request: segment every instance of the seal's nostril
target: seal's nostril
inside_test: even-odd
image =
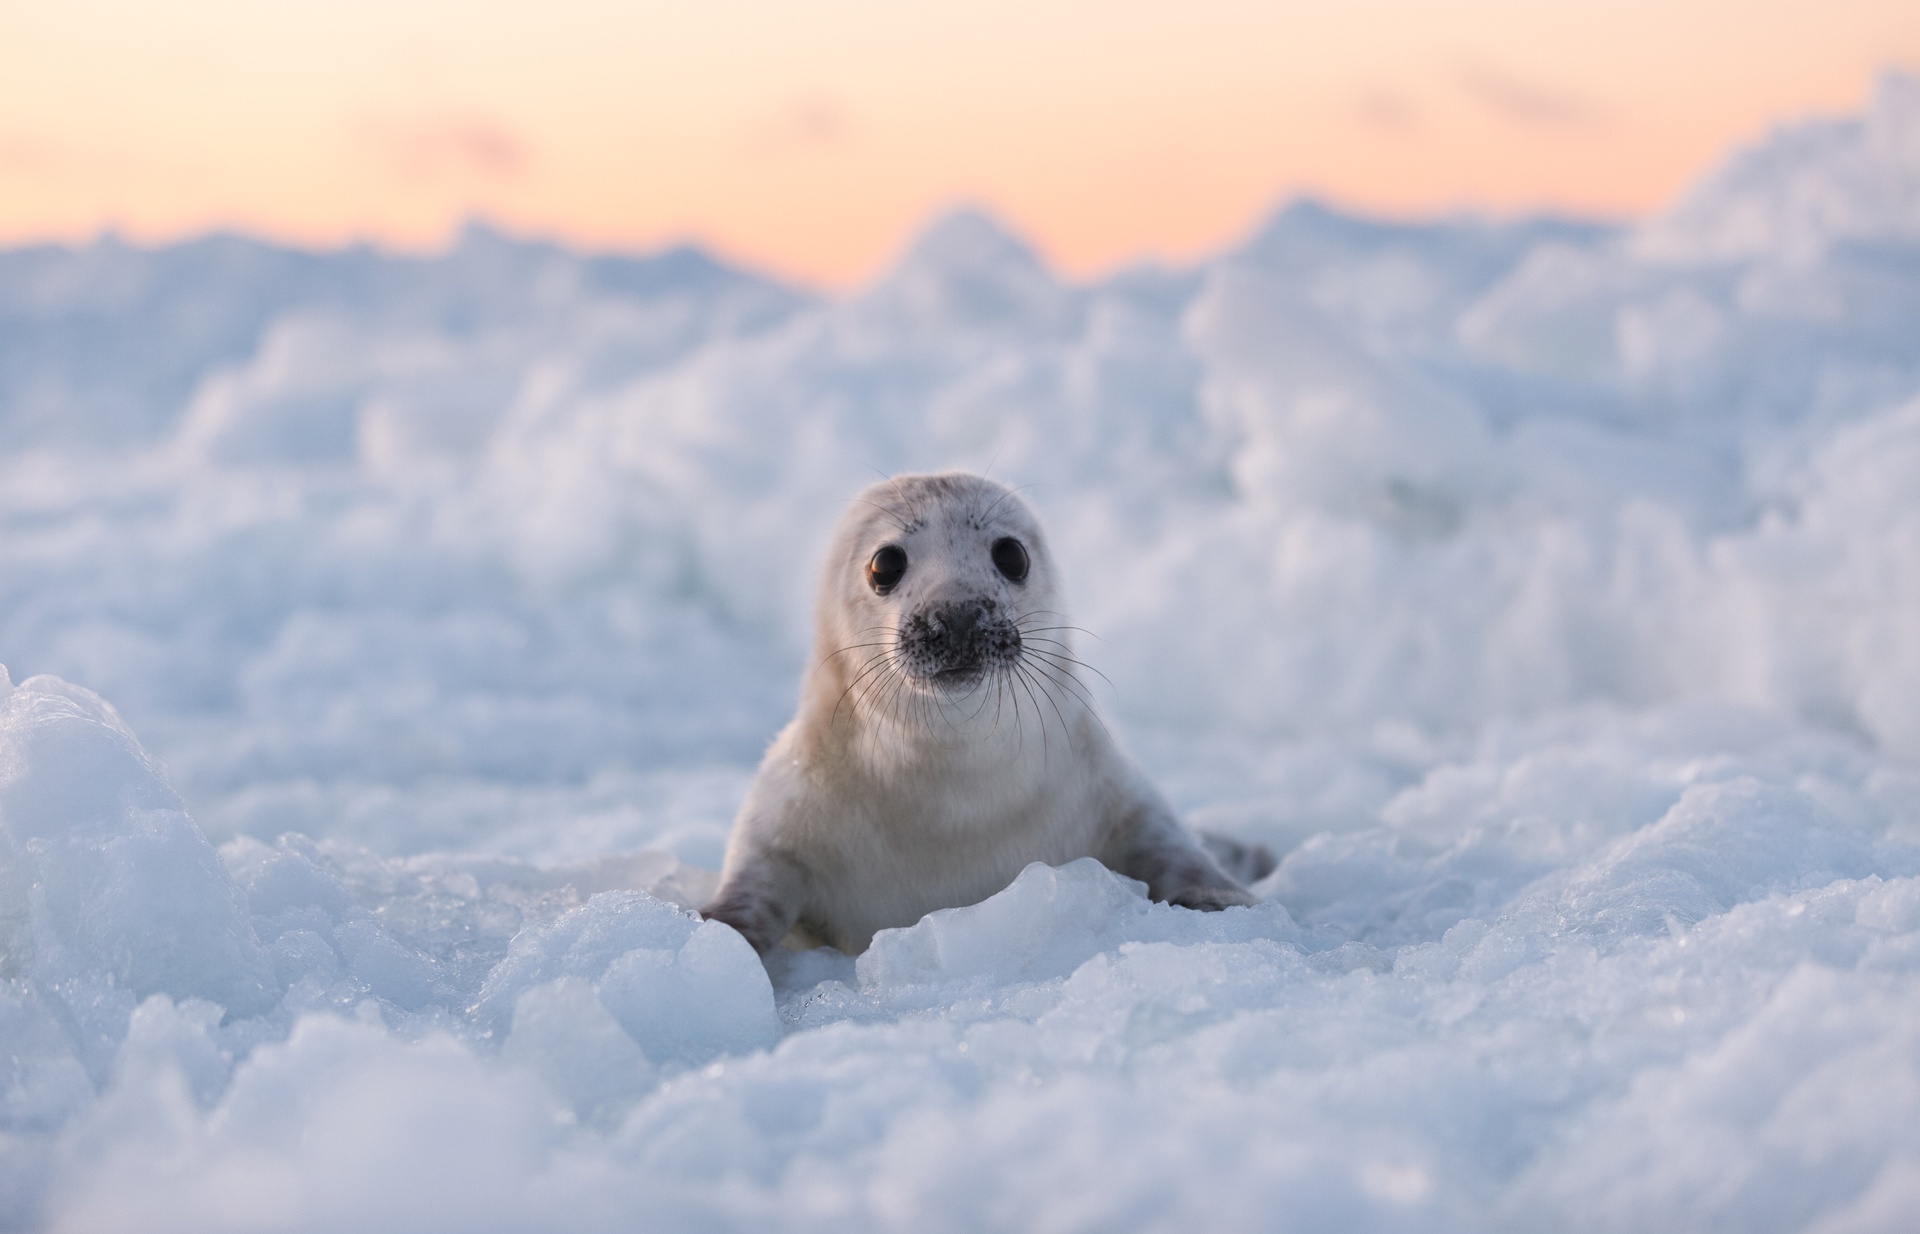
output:
[[[962,605],[948,609],[945,615],[945,626],[955,638],[966,637],[979,623],[983,613],[977,605]]]

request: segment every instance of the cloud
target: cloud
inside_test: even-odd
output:
[[[49,174],[61,171],[67,162],[58,148],[51,143],[28,137],[0,133],[0,173],[17,174]]]
[[[775,155],[790,152],[828,150],[844,144],[851,134],[852,125],[845,109],[836,99],[824,94],[805,94],[790,98],[752,127],[747,140],[748,149],[754,154]]]
[[[1420,127],[1419,108],[1404,95],[1394,90],[1374,87],[1363,92],[1356,101],[1356,111],[1361,122],[1371,128],[1395,135],[1404,135],[1412,132]]]
[[[1520,126],[1535,129],[1563,131],[1590,128],[1601,121],[1599,109],[1579,95],[1518,77],[1488,65],[1470,62],[1459,70],[1459,81],[1469,94],[1500,117]]]
[[[517,179],[524,174],[533,157],[530,146],[508,126],[484,114],[469,112],[445,112],[426,115],[374,117],[361,121],[358,133],[395,176],[414,183],[479,180],[501,182]]]

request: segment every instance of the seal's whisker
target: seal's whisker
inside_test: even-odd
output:
[[[880,652],[869,658],[849,682],[837,700],[829,719],[837,719],[841,706],[845,704],[850,694],[854,696],[854,703],[856,711],[865,692],[855,695],[856,689],[878,669],[883,669],[888,658],[885,652]]]
[[[1084,634],[1098,641],[1104,641],[1096,634],[1082,627],[1070,625],[1027,626],[1015,623],[1022,635],[1057,632],[1075,632]]]
[[[1042,670],[1047,677],[1071,692],[1078,701],[1090,711],[1094,710],[1094,702],[1086,687],[1069,672],[1060,665],[1043,658],[1046,653],[1036,653],[1037,661],[1036,667]]]
[[[883,731],[896,724],[892,716],[895,678],[878,678],[862,701],[866,707],[866,723],[862,725],[864,729],[865,755],[870,759],[877,751],[876,743],[882,738]]]
[[[1064,649],[1071,650],[1072,644],[1068,639],[1046,637],[1038,633],[1029,631],[1021,633],[1023,642],[1034,642],[1054,645]]]
[[[1105,641],[1098,634],[1085,627],[1074,624],[1067,620],[1066,614],[1048,610],[1027,610],[1016,619],[1016,623],[1024,630],[1030,629],[1038,631],[1069,631],[1081,633],[1100,641]],[[1053,625],[1028,625],[1037,618],[1060,618],[1062,623]]]
[[[1037,720],[1040,725],[1043,751],[1043,766],[1048,765],[1048,742],[1044,714],[1039,711],[1038,699],[1028,673],[1020,666],[1016,664],[1013,670],[1017,675],[1030,700],[1034,702]]]
[[[856,636],[877,633],[886,635],[886,637],[869,641],[848,644],[821,658],[815,668],[824,667],[835,658],[851,650],[876,647],[897,648],[899,643],[898,635],[886,626],[877,626],[854,632]]]
[[[904,674],[895,673],[889,680],[878,711],[878,722],[871,726],[868,736],[868,758],[877,761],[883,728],[890,726],[901,731],[908,726],[897,710],[903,701],[903,693],[906,683]]]
[[[833,715],[836,719],[840,706],[853,691],[865,681],[877,673],[883,673],[895,669],[892,654],[882,651],[872,656],[850,682],[836,703]],[[864,692],[854,700],[856,709],[864,696]]]
[[[1048,685],[1047,674],[1042,673],[1037,680],[1042,692],[1047,698],[1062,726],[1063,731],[1071,741],[1071,729],[1059,705],[1057,697]]]
[[[865,674],[860,697],[864,701],[873,697],[876,691],[898,688],[904,677],[899,666],[897,652],[882,652],[877,657],[873,671]]]
[[[919,690],[912,691],[913,704],[917,711],[920,727],[924,730],[932,727],[929,715],[930,711],[940,710],[934,702],[923,692]],[[942,719],[946,718],[942,710]],[[952,724],[948,719],[949,728]]]
[[[1118,687],[1105,673],[1093,665],[1073,655],[1070,648],[1057,640],[1042,639],[1024,640],[1025,645],[1036,655],[1044,655],[1088,671],[1101,678],[1113,690],[1118,694]],[[1052,644],[1057,650],[1045,650],[1041,647],[1031,644]]]
[[[905,672],[897,674],[890,697],[889,707],[894,708],[913,707],[924,720],[924,700],[912,687],[912,680]]]
[[[864,643],[850,644],[831,653],[822,659],[816,667],[824,667],[833,660],[838,657],[853,651],[877,647],[888,647],[892,645],[888,642],[882,641]]]
[[[966,722],[970,724],[980,716],[989,700],[989,695],[985,687],[986,683],[984,680],[975,688],[980,695],[980,701],[973,712],[968,717]]]
[[[1065,652],[1048,651],[1037,648],[1031,648],[1032,655],[1047,658],[1057,664],[1065,664],[1084,669],[1098,676],[1117,692],[1118,688],[1109,677],[1097,668]]]
[[[983,513],[978,516],[981,523],[988,522],[999,508],[1018,494],[1029,490],[1032,485],[1024,485],[1008,489]]]
[[[932,705],[949,731],[958,734],[962,732],[961,728],[955,724],[945,700],[935,700]]]
[[[1054,640],[1035,639],[1026,641],[1024,648],[1034,654],[1052,657],[1054,660],[1080,668],[1101,678],[1111,687],[1117,689],[1111,679],[1094,665],[1078,657],[1069,646]]]
[[[1037,693],[1036,710],[1039,706],[1039,699],[1044,698],[1062,726],[1063,738],[1068,741],[1070,749],[1072,730],[1045,679],[1027,666],[1022,666],[1021,671],[1022,675]],[[1045,732],[1044,712],[1040,712],[1042,727]]]
[[[1043,681],[1049,679],[1067,689],[1071,690],[1075,699],[1080,703],[1082,708],[1104,732],[1111,736],[1091,698],[1085,691],[1085,687],[1071,676],[1048,673],[1043,675]]]
[[[869,506],[879,511],[893,521],[904,535],[912,529],[906,518],[880,503],[859,497],[852,499],[857,503]]]
[[[1018,693],[1013,688],[1013,675],[1011,669],[1002,670],[1001,677],[1007,696],[1012,700],[1014,715],[1015,738],[1021,752],[1025,752],[1023,714]]]
[[[1064,658],[1055,653],[1036,648],[1026,648],[1022,655],[1031,657],[1029,662],[1042,679],[1069,692],[1073,699],[1097,717],[1097,709],[1091,694],[1073,671],[1070,657]]]

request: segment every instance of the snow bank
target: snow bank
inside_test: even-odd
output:
[[[72,1230],[607,1227],[812,1228],[1897,1229],[1920,1186],[1920,335],[1920,85],[1891,75],[1864,117],[1789,126],[1711,175],[1669,214],[1623,231],[1546,220],[1385,225],[1298,203],[1217,260],[1071,287],[982,215],[940,222],[864,295],[822,301],[683,252],[642,260],[590,258],[473,229],[442,258],[290,253],[239,240],[0,253],[0,649],[24,680],[0,688],[0,1224]],[[842,501],[876,471],[958,464],[1024,483],[1057,542],[1111,721],[1190,818],[1282,853],[1257,908],[1204,916],[1155,905],[1095,864],[1030,869],[994,899],[885,934],[858,960],[818,951],[759,963],[731,932],[693,918],[755,757],[792,705],[816,552]]]
[[[1915,1102],[1920,1096],[1920,777],[1842,739],[1725,713],[1586,718],[1577,743],[1562,731],[1513,732],[1398,795],[1376,827],[1303,843],[1262,886],[1264,904],[1207,916],[1154,904],[1096,862],[1031,868],[998,897],[883,934],[857,962],[826,951],[779,958],[776,987],[739,937],[640,891],[593,894],[496,861],[485,882],[450,858],[409,862],[236,840],[221,853],[248,902],[240,937],[271,940],[279,1005],[250,1017],[193,996],[194,970],[182,969],[141,1002],[126,992],[97,1099],[84,1070],[64,1079],[67,1110],[34,1137],[22,1103],[58,1076],[60,1028],[40,1029],[41,1077],[13,1075],[8,1116],[44,1194],[22,1185],[52,1229],[624,1228],[636,1216],[706,1228],[1170,1227],[1206,1219],[1230,1228],[1626,1228],[1724,1223],[1750,1229],[1894,1228],[1915,1183]],[[31,774],[90,773],[102,747],[72,729],[33,746]],[[15,1011],[63,1007],[88,961],[13,985]],[[154,895],[166,872],[124,871],[107,890]],[[128,810],[105,833],[140,834],[144,819]],[[15,722],[6,765],[22,766]]]

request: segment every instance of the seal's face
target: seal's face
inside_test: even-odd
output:
[[[881,705],[905,693],[952,701],[1049,677],[1050,657],[1069,656],[1046,548],[1034,515],[1012,490],[970,474],[904,476],[872,487],[858,498],[844,520],[822,591],[821,635],[823,659],[837,659],[856,701]]]

